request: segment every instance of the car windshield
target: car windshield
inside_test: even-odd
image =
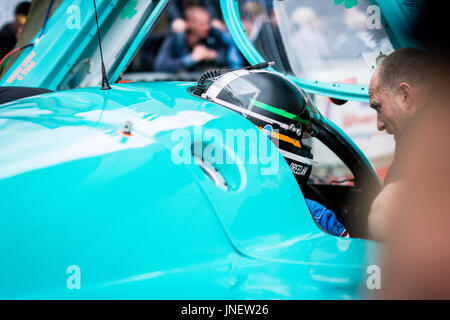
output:
[[[378,7],[370,5],[369,0],[340,1],[328,0],[285,0],[281,1],[265,0],[258,0],[252,1],[240,0],[240,14],[245,31],[258,52],[267,60],[271,60],[276,63],[275,68],[279,71],[292,74],[300,78],[329,82],[337,82],[354,84],[367,85],[374,70],[383,57],[395,51],[382,26]]]

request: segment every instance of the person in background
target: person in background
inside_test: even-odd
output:
[[[21,34],[27,18],[31,3],[29,1],[25,1],[18,4],[15,9],[14,16],[15,17],[14,21],[3,26],[0,31],[0,59],[12,50],[13,50]]]
[[[155,61],[154,70],[160,72],[173,72],[186,71],[193,72],[205,70],[209,68],[241,68],[243,65],[243,59],[228,33],[219,29],[215,28],[211,25],[211,15],[205,8],[198,6],[187,7],[185,12],[186,24],[186,31],[182,33],[173,33],[164,41]]]

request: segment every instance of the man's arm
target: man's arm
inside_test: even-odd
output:
[[[396,211],[396,207],[398,204],[398,196],[402,188],[402,182],[393,182],[384,187],[373,203],[371,209],[369,216],[369,232],[373,240],[382,242],[386,241],[389,236],[389,230],[391,223],[392,215],[394,215]]]

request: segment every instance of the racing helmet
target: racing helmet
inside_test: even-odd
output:
[[[317,129],[311,121],[313,117],[320,117],[320,114],[311,102],[308,96],[287,77],[279,73],[266,70],[252,70],[242,69],[223,74],[215,78],[201,96],[206,99],[234,110],[250,120],[270,138],[279,148],[281,153],[288,163],[300,186],[306,185],[311,173],[313,162],[313,157],[310,147],[306,145],[305,140],[315,135]]]

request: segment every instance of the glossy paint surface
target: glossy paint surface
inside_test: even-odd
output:
[[[174,149],[178,151],[180,130],[191,133],[189,143],[214,143],[215,148],[230,153],[237,151],[229,140],[211,139],[199,132],[207,128],[226,134],[227,129],[253,130],[261,135],[254,125],[243,117],[227,109],[191,96],[187,90],[191,84],[169,83],[115,85],[111,91],[102,91],[96,88],[59,92],[26,99],[0,106],[0,215],[0,298],[77,299],[107,298],[144,299],[342,299],[362,297],[361,286],[365,284],[366,270],[375,249],[373,243],[355,239],[339,239],[323,233],[313,221],[300,190],[286,163],[270,140],[262,135],[262,146],[247,144],[248,152],[261,159],[261,152],[269,150],[275,155],[270,161],[280,163],[275,174],[263,174],[267,164],[243,162],[224,165],[218,169],[233,188],[229,192],[218,188],[197,164],[176,164],[173,160]],[[81,290],[67,289],[68,269],[73,264],[81,269]],[[132,137],[120,133],[126,120],[133,123]]]
[[[188,91],[189,83],[162,82],[158,83],[114,85],[111,91],[89,88],[64,91],[25,99],[0,106],[0,299],[55,299],[351,299],[368,297],[364,290],[368,266],[375,263],[376,245],[368,241],[336,238],[323,233],[314,222],[289,167],[274,145],[250,122],[235,112],[192,96]],[[87,4],[78,0],[71,3],[79,5],[84,16],[80,30],[57,29],[70,15],[69,4],[64,2],[48,22],[48,32],[38,46],[23,53],[15,67],[25,62],[38,62],[25,78],[7,85],[40,86],[56,90],[71,70],[93,46],[95,33],[93,16]],[[192,152],[198,145],[220,151],[235,161],[215,167],[228,184],[229,192],[219,188],[192,159]],[[168,2],[161,0],[152,14],[113,68],[108,68],[110,80],[115,81]],[[246,142],[244,153],[257,162],[239,160],[236,140],[211,138],[206,132],[225,138],[229,129],[241,130],[241,137],[248,133],[258,136],[257,143]],[[100,24],[103,32],[108,32],[108,24],[120,1],[98,0]],[[68,289],[72,266],[79,267],[81,289]],[[182,150],[191,163],[179,163],[175,160]],[[126,122],[132,123],[131,137],[123,133]],[[342,92],[342,88],[335,88],[334,93]],[[27,59],[34,49],[36,54]],[[231,0],[224,3],[235,6]],[[267,170],[273,165],[276,171]]]

